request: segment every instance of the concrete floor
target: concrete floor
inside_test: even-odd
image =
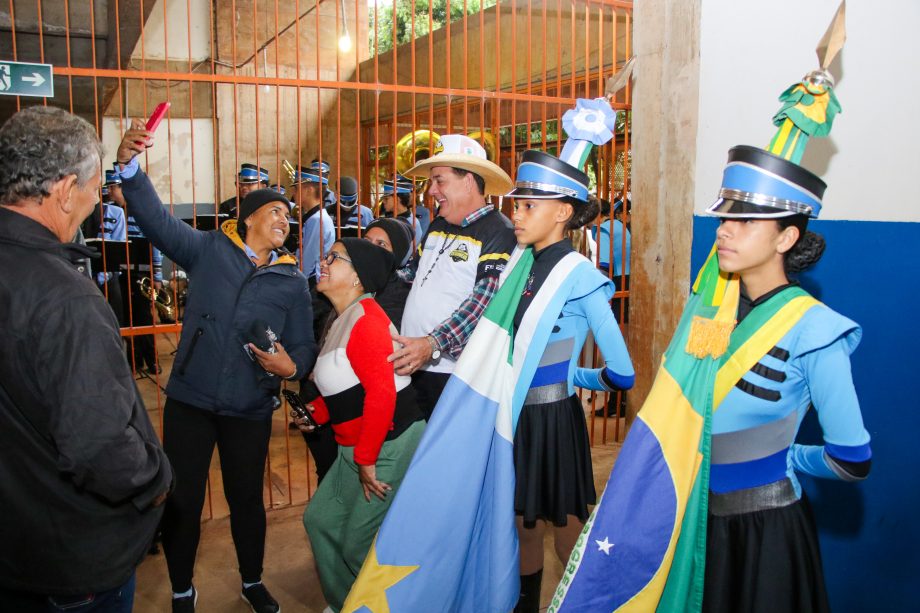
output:
[[[309,544],[302,523],[302,514],[316,483],[315,474],[303,440],[296,431],[287,430],[287,416],[280,410],[275,413],[267,470],[265,502],[269,510],[263,581],[285,611],[321,612],[326,605],[320,589]],[[198,611],[205,613],[244,612],[250,609],[240,598],[240,582],[224,497],[218,459],[215,453],[210,476],[210,490],[202,516],[202,531],[196,566],[195,585],[199,592]],[[585,403],[591,437],[596,489],[600,496],[620,447],[618,440],[623,438],[623,420],[596,418],[591,413],[592,400],[586,394]],[[135,611],[141,613],[169,611],[171,594],[163,553],[148,556],[138,569]],[[543,608],[547,606],[561,576],[562,567],[553,550],[550,530],[545,543],[546,562],[542,592]],[[155,380],[141,377],[138,383],[152,421],[159,430],[161,423],[161,408],[166,396]],[[165,387],[172,364],[173,337],[157,336],[158,357],[163,373],[157,378],[159,385]]]

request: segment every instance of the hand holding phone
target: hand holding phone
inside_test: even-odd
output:
[[[155,132],[171,105],[169,101],[158,104],[144,126],[144,130],[148,132]],[[134,140],[135,144],[148,148],[152,146],[152,141],[140,141]]]
[[[147,122],[145,127],[147,131],[154,132],[157,128],[171,106],[171,102],[165,101],[167,102],[162,102],[156,106],[153,112]]]
[[[312,415],[311,411],[306,407],[298,394],[290,390],[283,390],[282,393],[289,404],[291,408],[290,414],[292,418],[298,419],[303,419],[309,427],[316,429],[320,427]]]

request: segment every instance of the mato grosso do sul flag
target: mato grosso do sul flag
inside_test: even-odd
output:
[[[513,431],[530,382],[566,298],[585,280],[584,266],[593,271],[593,264],[575,252],[563,257],[540,288],[512,340],[513,319],[533,262],[532,248],[516,249],[508,264],[500,286],[471,337],[439,401],[417,451],[344,606],[343,612],[433,612],[506,613],[514,608],[519,594],[519,553],[514,517],[514,488]],[[605,287],[609,300],[614,290]]]

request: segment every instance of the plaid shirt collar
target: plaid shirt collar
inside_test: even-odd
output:
[[[464,218],[461,223],[461,227],[467,227],[493,210],[493,206],[490,204],[485,204],[484,206],[474,211]]]

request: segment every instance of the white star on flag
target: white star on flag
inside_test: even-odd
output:
[[[610,550],[615,544],[609,542],[608,537],[605,536],[604,541],[596,540],[597,546],[598,544],[599,551],[603,551],[605,554],[609,556]]]

